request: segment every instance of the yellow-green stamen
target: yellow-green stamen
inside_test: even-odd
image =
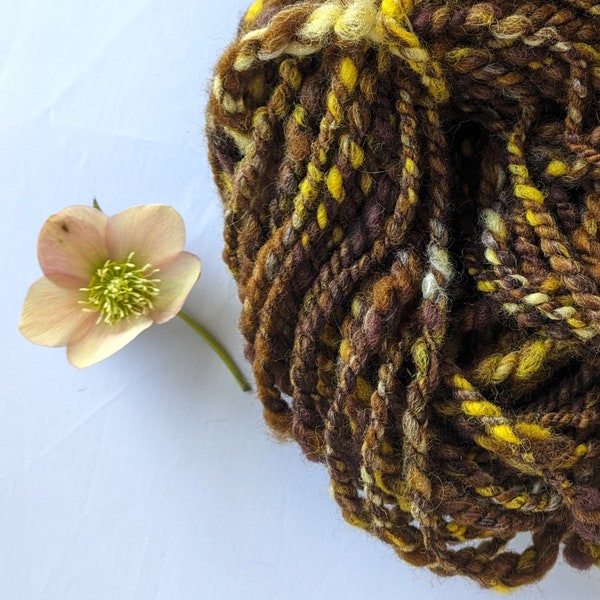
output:
[[[88,294],[87,300],[80,301],[84,306],[83,310],[100,313],[97,322],[103,321],[110,325],[115,325],[122,320],[147,314],[153,307],[153,300],[159,293],[159,287],[160,279],[150,277],[159,271],[152,268],[150,264],[139,267],[132,261],[135,252],[131,252],[124,261],[120,262],[108,260],[100,267],[96,271],[91,280],[89,286],[79,290]]]

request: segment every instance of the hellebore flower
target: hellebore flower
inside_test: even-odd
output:
[[[198,257],[183,250],[185,239],[185,227],[181,216],[171,207],[157,204],[132,207],[110,217],[97,208],[82,206],[67,207],[47,220],[40,233],[38,241],[38,259],[44,275],[30,286],[23,307],[19,328],[23,335],[36,344],[53,347],[66,346],[68,359],[75,367],[86,367],[112,355],[153,324],[165,323],[177,315],[200,274],[201,264]]]

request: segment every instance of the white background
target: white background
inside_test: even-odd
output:
[[[1,296],[0,346],[2,393],[0,405],[0,598],[8,600],[66,600],[331,599],[424,598],[445,600],[496,597],[466,580],[443,580],[402,563],[388,546],[345,524],[329,494],[325,468],[308,463],[295,445],[276,444],[263,424],[258,401],[240,390],[211,350],[179,320],[149,330],[117,355],[82,372],[68,365],[63,351],[30,345],[16,329],[27,286],[40,275],[34,250],[39,229],[48,216],[71,204],[89,204],[95,196],[108,214],[137,203],[173,204],[182,214],[188,227],[187,249],[203,258],[203,274],[186,308],[219,336],[241,363],[241,339],[237,331],[239,305],[233,283],[221,261],[221,209],[208,169],[203,134],[204,110],[211,67],[233,35],[247,0],[3,0],[0,4],[0,228]],[[600,570],[580,573],[560,563],[543,582],[511,596],[515,599],[593,599],[600,595]]]

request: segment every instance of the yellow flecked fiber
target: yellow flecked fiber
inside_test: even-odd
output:
[[[477,287],[479,291],[492,293],[496,291],[497,287],[493,282],[489,281],[482,281],[478,282]]]
[[[296,105],[293,112],[293,116],[296,121],[299,125],[304,126],[306,125],[306,113],[304,108],[300,105]]]
[[[551,432],[548,428],[542,427],[536,424],[532,423],[519,423],[515,425],[515,429],[521,434],[526,437],[532,440],[547,440],[551,436]]]
[[[529,172],[528,168],[524,165],[518,164],[511,164],[508,168],[510,173],[518,176],[522,178],[529,178]]]
[[[317,223],[321,229],[325,228],[328,222],[327,209],[323,203],[320,203],[317,209]]]
[[[344,198],[343,179],[341,174],[338,168],[334,166],[330,170],[327,175],[326,180],[326,184],[328,189],[332,196],[337,202],[341,202]]]
[[[546,222],[546,218],[544,216],[534,212],[529,209],[526,213],[526,218],[528,223],[533,226],[537,226],[542,225]]]
[[[262,12],[263,8],[264,0],[256,0],[250,7],[247,11],[244,18],[245,21],[252,21]]]
[[[462,403],[462,409],[464,413],[470,416],[483,417],[498,417],[502,416],[501,410],[496,406],[490,402],[486,401],[467,401]]]
[[[510,426],[506,425],[498,425],[490,427],[490,432],[494,437],[503,442],[510,444],[519,444],[520,440],[515,434],[513,430]]]
[[[553,160],[547,165],[546,172],[550,175],[554,177],[558,177],[564,175],[568,172],[568,166],[562,161],[557,160]]]
[[[415,162],[409,157],[408,157],[405,162],[405,168],[406,170],[409,174],[414,176],[416,174],[417,168]]]
[[[363,378],[358,378],[356,384],[356,394],[358,399],[366,404],[370,401],[373,390],[370,384]]]
[[[345,136],[341,139],[340,148],[344,155],[348,157],[351,167],[356,170],[360,168],[364,160],[364,152],[360,146],[350,138]],[[369,186],[372,180],[368,178]],[[369,177],[367,173],[362,175]]]
[[[511,134],[509,137],[509,142],[507,146],[508,151],[512,154],[518,157],[522,157],[522,152],[520,147],[517,143],[515,134]]]
[[[475,491],[481,496],[485,498],[489,498],[495,496],[499,494],[503,491],[501,487],[497,486],[488,486],[481,488],[476,488]]]
[[[576,456],[580,457],[584,456],[587,452],[588,448],[586,444],[581,444],[576,447],[574,452]]]
[[[350,360],[352,349],[351,344],[349,340],[346,339],[341,342],[339,351],[341,359],[347,364]]]
[[[544,202],[544,195],[539,190],[532,186],[523,184],[519,184],[515,186],[515,196],[519,198],[524,199],[540,204]]]
[[[316,199],[318,194],[318,188],[315,187],[312,182],[307,179],[305,179],[300,186],[300,190],[303,197],[308,200],[312,201]]]
[[[333,230],[332,238],[335,243],[340,243],[343,238],[344,234],[343,230],[342,229],[339,225],[336,225]]]
[[[358,76],[358,70],[354,62],[350,58],[346,57],[342,61],[340,68],[340,79],[345,86],[349,91],[353,90],[356,84]]]
[[[452,377],[452,384],[456,387],[463,390],[467,390],[472,389],[472,385],[469,383],[467,379],[460,375],[457,374]]]
[[[336,122],[341,123],[343,119],[343,111],[340,103],[338,99],[334,93],[330,92],[327,98],[327,106],[329,111],[334,118]]]
[[[421,372],[426,372],[429,361],[429,355],[427,351],[427,346],[424,340],[420,339],[413,345],[412,349],[412,353],[415,365]]]
[[[503,594],[510,594],[514,592],[517,588],[513,587],[510,587],[500,583],[497,583],[491,587],[492,590],[498,593]]]
[[[547,345],[544,341],[540,340],[524,348],[521,358],[521,361],[516,370],[516,376],[520,379],[526,379],[537,373],[544,363],[547,355]]]
[[[382,0],[381,5],[381,10],[384,15],[388,15],[397,18],[402,18],[411,13],[415,2],[412,0]]]
[[[489,263],[492,264],[497,265],[501,264],[501,262],[497,256],[495,251],[493,249],[489,248],[485,250],[485,256]]]

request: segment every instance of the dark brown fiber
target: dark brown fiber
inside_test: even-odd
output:
[[[207,115],[209,155],[225,211],[224,258],[238,284],[242,308],[240,324],[267,422],[279,436],[297,440],[307,457],[328,467],[334,496],[346,520],[389,543],[404,560],[444,575],[465,575],[490,588],[505,590],[539,580],[553,565],[561,547],[568,563],[582,569],[600,565],[600,44],[600,6],[586,0],[472,2],[392,0],[256,0],[242,20],[236,39],[217,64]],[[530,538],[524,551],[506,548],[519,532]]]

